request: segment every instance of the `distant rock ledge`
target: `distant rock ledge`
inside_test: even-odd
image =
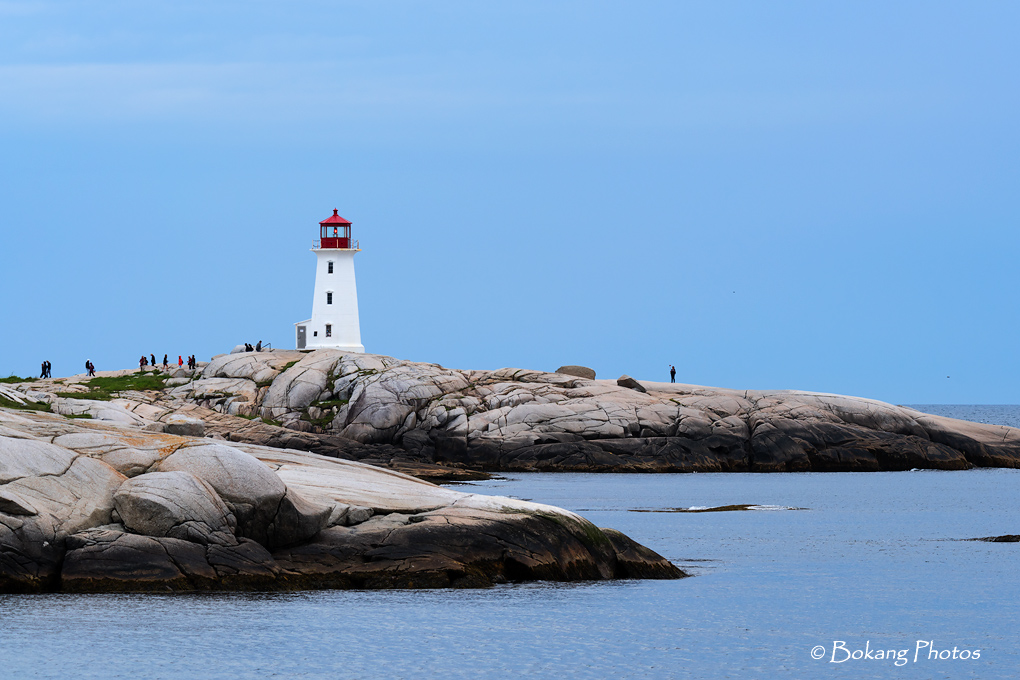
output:
[[[175,369],[163,392],[125,393],[110,403],[67,398],[67,390],[86,389],[70,383],[58,386],[49,381],[7,386],[28,398],[49,402],[56,413],[81,414],[156,431],[199,434],[235,442],[296,449],[384,466],[431,480],[466,479],[485,471],[707,472],[863,471],[1020,466],[1020,429],[950,419],[869,399],[796,391],[753,391],[642,381],[624,375],[618,380],[596,380],[572,374],[591,370],[569,365],[554,373],[510,368],[488,371],[459,370],[376,355],[344,353],[336,350],[274,351],[222,354],[194,371]]]
[[[920,468],[965,469],[975,466],[1016,467],[1020,464],[1020,431],[1009,427],[971,423],[932,415],[868,399],[793,391],[745,391],[633,380],[593,380],[568,374],[508,368],[491,371],[458,370],[381,356],[322,350],[306,353],[292,351],[218,356],[193,380],[169,390],[165,404],[175,410],[184,405],[277,422],[291,432],[304,432],[324,450],[332,445],[343,458],[345,449],[373,450],[377,459],[486,471],[708,472],[713,471],[870,471]],[[280,434],[266,430],[231,435],[257,443],[269,443]]]

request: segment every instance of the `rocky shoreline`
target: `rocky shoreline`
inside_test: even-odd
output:
[[[966,469],[975,466],[1012,467],[1020,466],[1020,430],[959,421],[867,399],[804,392],[733,390],[667,383],[640,382],[626,376],[616,380],[599,380],[568,374],[505,368],[493,371],[466,371],[372,355],[354,355],[322,350],[308,354],[289,352],[224,355],[213,360],[194,381],[174,387],[169,394],[181,401],[226,413],[272,419],[288,429],[367,446],[397,447],[404,453],[391,453],[392,459],[486,471],[708,472],[713,471],[865,471],[921,468]]]
[[[345,354],[337,350],[274,351],[223,354],[193,370],[175,368],[162,391],[122,393],[107,403],[74,398],[74,391],[88,392],[81,378],[5,386],[26,398],[47,402],[55,412],[117,422],[150,430],[208,436],[228,441],[302,450],[386,467],[436,481],[467,480],[486,472],[513,471],[636,472],[718,472],[863,471],[1020,466],[1020,429],[950,419],[869,399],[806,392],[737,390],[643,381],[624,376],[616,380],[595,380],[591,369],[571,365],[555,373],[507,368],[490,371],[461,370],[367,354]]]
[[[473,587],[529,580],[599,580],[619,578],[678,578],[685,575],[668,561],[616,531],[598,528],[573,513],[542,504],[454,491],[393,471],[296,450],[216,442],[207,438],[172,434],[53,414],[0,409],[0,592],[71,592]]]
[[[454,491],[424,481],[472,479],[491,471],[698,472],[860,471],[1020,466],[1020,430],[943,418],[867,399],[789,391],[743,391],[633,380],[598,380],[582,366],[553,373],[515,369],[467,371],[379,356],[319,350],[230,353],[190,369],[143,375],[129,371],[0,385],[0,592],[431,587],[482,587],[506,581],[681,577],[685,574],[660,556],[613,530],[599,529],[573,513],[549,506]]]

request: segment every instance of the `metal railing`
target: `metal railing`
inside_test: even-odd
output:
[[[356,250],[360,250],[360,240],[354,240],[353,242],[349,241],[347,249]],[[313,240],[313,249],[321,249],[321,240]]]

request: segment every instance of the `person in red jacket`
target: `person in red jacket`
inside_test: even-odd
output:
[[[179,363],[178,361],[179,368],[183,366],[183,360],[181,355],[179,355]]]

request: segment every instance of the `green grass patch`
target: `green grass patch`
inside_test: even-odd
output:
[[[281,373],[286,371],[290,368],[299,363],[299,360],[297,360],[289,362],[282,367],[281,372]]]
[[[307,412],[302,413],[300,419],[323,429],[327,429],[337,415],[331,411],[327,411],[322,417],[315,419],[311,418]]]
[[[349,403],[349,399],[333,399],[324,401],[316,402],[312,405],[319,408],[324,409],[330,409],[334,407],[338,407],[346,405]]]
[[[107,392],[95,390],[87,392],[57,392],[56,395],[61,398],[84,399],[104,401],[109,401],[117,396]]]
[[[67,418],[76,419],[93,419],[93,416],[90,414],[85,413],[81,414],[70,414],[66,415]]]
[[[0,395],[0,406],[5,408],[29,411],[51,412],[51,404],[34,402],[26,400],[26,404],[21,404],[15,401]]]
[[[237,417],[243,418],[247,420],[254,420],[259,417],[263,423],[279,427],[282,426],[280,421],[273,420],[263,416],[237,414]]]
[[[27,383],[34,382],[38,379],[34,378],[21,378],[12,374],[5,378],[0,378],[0,383],[14,384],[19,383]]]
[[[58,392],[59,397],[108,401],[116,397],[118,393],[125,391],[160,391],[164,389],[169,376],[155,371],[151,372],[135,373],[117,377],[96,377],[81,384],[90,390],[84,393],[72,392]]]
[[[316,407],[326,412],[321,417],[314,419],[310,416],[307,409],[301,414],[301,419],[326,430],[335,418],[337,414],[332,411],[334,407],[338,408],[348,404],[349,399],[334,399],[323,401],[315,402],[308,408]]]

